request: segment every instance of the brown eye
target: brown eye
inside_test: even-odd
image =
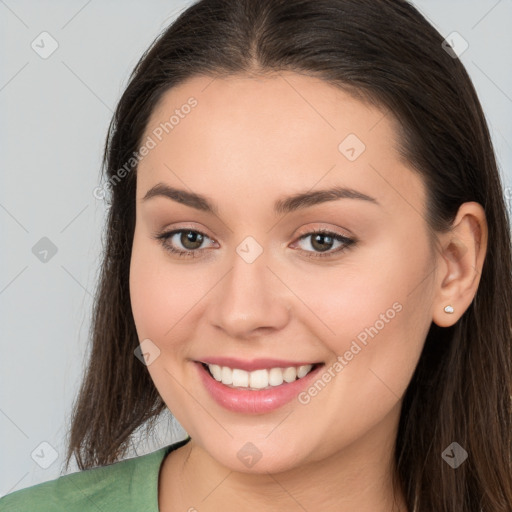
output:
[[[331,249],[334,242],[334,238],[328,235],[322,233],[318,233],[311,238],[311,246],[321,252],[327,251],[327,250]]]
[[[196,231],[181,231],[181,235],[179,238],[180,242],[186,250],[193,250],[197,249],[202,245],[204,238],[202,234]]]
[[[198,231],[189,229],[182,229],[164,233],[158,234],[154,237],[158,239],[163,246],[165,250],[180,257],[196,257],[205,250],[201,247],[206,239],[211,240],[208,236]]]
[[[346,250],[351,246],[355,244],[356,240],[344,236],[336,233],[322,230],[304,234],[306,235],[300,236],[299,241],[310,239],[309,246],[314,250],[309,250],[303,247],[302,252],[306,253],[306,257],[326,257],[333,256]],[[333,247],[336,243],[340,244],[332,251]]]

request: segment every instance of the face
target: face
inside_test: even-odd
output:
[[[316,78],[292,73],[271,77],[194,78],[168,91],[151,116],[143,140],[150,149],[137,168],[136,221],[130,273],[131,302],[138,335],[148,356],[148,371],[165,403],[194,441],[219,463],[236,471],[254,472],[281,471],[328,458],[380,432],[381,439],[394,437],[402,398],[416,366],[432,319],[433,257],[425,216],[425,188],[419,176],[398,156],[394,120],[387,114]],[[165,186],[183,191],[180,195],[162,192]],[[338,192],[319,192],[337,188]]]

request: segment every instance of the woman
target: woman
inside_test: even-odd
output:
[[[95,310],[92,354],[72,420],[68,460],[74,455],[82,471],[11,494],[0,501],[3,510],[144,510],[153,512],[239,510],[510,512],[512,508],[511,449],[511,349],[512,271],[509,221],[485,117],[470,80],[456,54],[416,9],[403,0],[201,0],[187,9],[155,42],[140,60],[116,109],[104,153],[110,200],[105,258]],[[119,462],[135,430],[152,422],[167,407],[188,433],[187,438],[150,454]]]

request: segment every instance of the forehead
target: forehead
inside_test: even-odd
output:
[[[159,182],[179,185],[207,195],[226,194],[218,200],[237,197],[264,199],[315,187],[320,188],[336,185],[351,187],[378,198],[381,203],[389,208],[400,197],[420,209],[424,199],[423,185],[418,175],[410,170],[397,152],[398,140],[395,119],[386,111],[357,99],[348,93],[319,79],[294,73],[281,73],[271,76],[233,76],[222,78],[203,76],[195,77],[167,91],[154,110],[148,122],[143,140],[152,139],[155,145],[138,165],[137,197],[142,197],[150,187]]]
[[[177,142],[180,138],[180,131],[183,136],[194,134],[200,137],[208,132],[209,140],[215,143],[226,139],[225,134],[233,138],[236,128],[243,128],[236,136],[236,143],[251,142],[245,150],[258,147],[258,142],[265,142],[268,147],[284,149],[292,145],[296,150],[297,141],[325,139],[325,146],[330,145],[345,134],[353,133],[369,140],[368,132],[378,124],[382,124],[380,132],[386,132],[388,139],[385,144],[392,143],[395,135],[392,125],[393,119],[375,106],[356,99],[347,92],[314,77],[287,72],[266,76],[254,76],[236,75],[223,78],[204,76],[196,76],[167,91],[154,109],[146,128],[148,134],[162,123],[168,122],[175,113],[174,119],[165,135],[172,135]],[[187,104],[194,100],[198,104],[190,110]],[[184,125],[189,125],[185,135]],[[278,140],[273,139],[273,135],[279,135]],[[215,139],[211,138],[214,134],[219,136]],[[185,122],[188,117],[193,120]]]

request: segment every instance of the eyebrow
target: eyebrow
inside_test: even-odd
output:
[[[277,214],[284,214],[303,209],[327,202],[334,201],[340,199],[358,199],[379,205],[380,203],[375,198],[352,189],[337,186],[332,188],[314,191],[308,191],[299,193],[277,200],[274,204],[274,212]],[[162,196],[198,210],[218,215],[218,208],[210,199],[203,195],[172,187],[163,183],[158,183],[147,191],[141,201],[145,202],[154,197]]]

